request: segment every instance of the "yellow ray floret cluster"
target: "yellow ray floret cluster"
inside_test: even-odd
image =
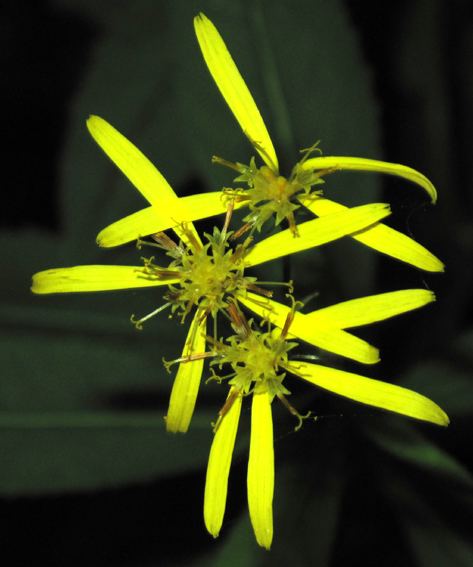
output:
[[[228,375],[230,391],[214,428],[215,434],[210,453],[207,472],[204,503],[204,518],[208,530],[214,537],[218,536],[223,520],[225,508],[229,470],[237,431],[243,397],[252,393],[251,432],[247,482],[249,511],[257,542],[269,550],[273,535],[272,506],[274,487],[274,455],[271,404],[274,398],[278,398],[302,422],[303,417],[290,405],[286,398],[289,392],[283,384],[286,373],[290,373],[316,386],[356,401],[441,425],[448,425],[448,418],[441,408],[424,396],[404,388],[355,374],[308,362],[290,361],[290,351],[297,346],[296,342],[287,340],[288,334],[293,332],[292,325],[296,313],[292,310],[288,313],[281,332],[255,330],[235,308],[231,306],[230,311],[236,335],[231,337],[224,343],[213,344],[214,364],[231,366],[232,372]],[[347,319],[363,325],[362,308],[382,304],[386,298],[375,297],[333,307],[333,315],[346,313]],[[414,297],[417,293],[395,292]],[[317,319],[317,313],[310,318]]]
[[[362,158],[321,156],[317,144],[306,150],[287,177],[280,175],[277,155],[262,117],[219,32],[202,13],[195,18],[195,32],[207,66],[225,100],[264,164],[258,167],[253,157],[246,165],[214,157],[214,161],[236,170],[238,187],[179,198],[159,170],[130,141],[101,117],[91,116],[86,123],[91,136],[146,200],[147,207],[113,223],[98,234],[97,243],[102,247],[112,247],[136,240],[139,250],[152,249],[154,255],[142,256],[137,265],[86,265],[46,270],[33,275],[32,292],[43,294],[160,287],[162,292],[149,314],[131,318],[137,329],[164,310],[182,324],[189,320],[187,336],[180,356],[164,364],[167,371],[177,368],[165,421],[168,432],[186,433],[190,426],[204,372],[221,383],[228,379],[228,393],[215,425],[206,478],[204,517],[207,530],[215,537],[219,534],[224,517],[229,473],[243,399],[251,395],[251,433],[247,480],[249,513],[258,544],[269,550],[273,536],[272,502],[275,486],[272,403],[277,397],[301,424],[303,418],[288,401],[287,376],[291,375],[318,387],[368,405],[440,425],[448,425],[448,417],[434,402],[415,392],[357,374],[291,358],[293,348],[316,349],[320,358],[326,351],[367,365],[379,362],[379,349],[353,334],[350,329],[381,321],[424,306],[435,300],[434,293],[424,289],[406,289],[359,298],[309,312],[294,297],[294,282],[259,282],[252,268],[347,236],[426,271],[441,272],[444,264],[417,242],[380,222],[390,214],[389,206],[378,202],[350,208],[322,196],[323,177],[340,170],[369,171],[396,175],[421,186],[435,203],[437,191],[426,177],[409,167]],[[224,214],[210,233],[200,234],[193,222]],[[274,300],[272,286],[286,286],[288,305]],[[242,225],[233,227],[233,210],[243,207],[249,208]],[[273,233],[263,239],[258,235],[263,225],[272,218]],[[315,218],[298,223],[301,207],[312,212]],[[233,329],[228,336],[219,336],[222,320]],[[249,310],[255,319],[248,320],[244,310]]]
[[[435,187],[423,174],[407,166],[364,158],[340,156],[325,156],[309,157],[313,152],[320,151],[317,144],[307,150],[303,150],[303,158],[293,168],[290,176],[286,178],[279,173],[277,156],[269,134],[254,100],[224,42],[214,25],[203,13],[193,20],[198,42],[208,68],[217,86],[244,133],[264,161],[264,165],[258,168],[253,158],[248,165],[233,163],[217,158],[215,160],[236,170],[240,175],[234,180],[244,183],[248,186],[224,191],[225,194],[235,196],[239,203],[249,207],[250,212],[246,219],[249,227],[258,229],[273,215],[277,224],[285,217],[296,235],[297,231],[294,219],[294,210],[303,205],[316,215],[320,217],[345,207],[321,196],[320,186],[324,176],[342,170],[383,173],[400,177],[420,186],[429,196],[432,202],[436,203],[437,195]],[[352,236],[356,240],[383,253],[427,271],[444,271],[442,262],[422,246],[406,236],[382,224],[378,224]]]

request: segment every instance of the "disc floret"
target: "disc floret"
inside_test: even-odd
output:
[[[285,369],[289,362],[288,356],[291,349],[297,346],[296,342],[287,341],[287,334],[292,321],[293,313],[288,317],[286,324],[282,330],[271,329],[269,323],[267,332],[254,328],[252,320],[248,321],[235,304],[229,304],[227,311],[236,334],[229,337],[224,341],[217,341],[207,336],[207,341],[212,347],[212,355],[215,359],[210,363],[213,368],[214,378],[221,382],[222,378],[215,372],[215,365],[221,370],[224,365],[231,365],[232,372],[224,376],[231,387],[231,393],[226,402],[219,412],[218,420],[213,425],[215,432],[219,427],[220,423],[232,406],[237,396],[245,396],[251,394],[267,394],[271,400],[275,397],[281,400],[290,412],[298,418],[300,427],[303,418],[289,403],[285,396],[290,394],[283,384],[286,373]]]
[[[218,359],[212,363],[217,365],[230,364],[234,376],[229,380],[229,384],[245,394],[262,389],[268,391],[273,397],[289,393],[282,383],[285,376],[284,367],[288,362],[288,353],[298,343],[288,341],[271,331],[261,331],[253,328],[251,319],[237,334],[230,337],[225,342],[217,345]]]
[[[219,311],[227,307],[228,298],[242,293],[247,289],[255,289],[254,283],[255,279],[244,275],[244,258],[248,251],[251,241],[251,237],[231,248],[228,241],[232,233],[228,233],[215,227],[212,234],[205,234],[208,243],[203,244],[196,240],[189,231],[187,235],[188,244],[177,244],[164,233],[159,233],[153,237],[158,246],[164,249],[173,259],[167,268],[162,268],[154,263],[154,258],[145,259],[146,278],[160,278],[164,275],[171,274],[178,280],[178,284],[169,284],[169,290],[163,297],[170,303],[172,312],[177,312],[181,315],[183,320],[194,306],[215,317]]]
[[[244,218],[246,229],[255,229],[260,231],[265,222],[274,215],[276,226],[286,219],[294,235],[298,234],[293,212],[301,206],[299,197],[305,198],[320,195],[320,190],[314,191],[314,187],[323,183],[322,175],[327,171],[308,171],[303,169],[302,165],[310,155],[316,151],[320,151],[317,142],[308,149],[301,150],[303,157],[293,168],[290,176],[286,178],[275,169],[266,165],[257,168],[255,158],[251,158],[249,165],[230,162],[216,156],[213,157],[213,162],[222,164],[239,172],[239,176],[235,178],[234,182],[246,183],[249,188],[225,188],[224,193],[229,197],[246,203],[251,212]]]

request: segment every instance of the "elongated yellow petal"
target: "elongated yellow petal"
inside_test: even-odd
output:
[[[444,426],[449,425],[449,418],[441,408],[427,397],[405,388],[359,375],[311,363],[303,362],[299,363],[292,363],[288,369],[293,373],[317,386],[362,403],[381,408],[411,417]]]
[[[201,13],[193,19],[197,39],[207,66],[217,86],[244,132],[251,142],[255,143],[257,151],[268,166],[274,171],[278,172],[278,161],[273,145],[266,127],[253,98],[222,38],[213,24],[204,14]]]
[[[301,313],[296,312],[290,328],[290,337],[296,337],[317,347],[365,364],[373,364],[379,362],[379,351],[367,342],[349,333],[322,321],[312,322],[311,318]],[[273,300],[261,297],[249,292],[246,297],[238,296],[238,300],[249,309],[256,313],[260,316],[270,320],[274,325],[280,328],[284,326],[287,316],[291,312],[290,308]]]
[[[172,218],[176,218],[175,226],[186,216],[186,211],[182,209],[180,201],[172,188],[155,166],[151,162],[138,148],[117,130],[102,118],[92,115],[87,121],[87,126],[91,135],[100,147],[148,201],[152,205],[159,211],[163,210]],[[186,242],[185,232],[177,225],[174,231]],[[195,237],[200,240],[194,228],[191,224],[186,229],[193,231]]]
[[[229,473],[241,409],[242,401],[242,395],[237,395],[234,399],[233,403],[221,422],[215,434],[210,451],[206,477],[204,504],[204,519],[207,530],[214,538],[218,537],[222,525],[226,504]],[[233,389],[229,392],[229,397],[235,393]]]
[[[378,251],[423,270],[433,272],[444,272],[444,264],[435,256],[424,247],[411,238],[402,233],[380,223],[365,229],[351,236],[354,239]],[[310,202],[304,203],[312,212],[318,216],[322,217],[336,213],[347,209],[348,207],[325,198],[318,198]]]
[[[253,266],[287,255],[327,243],[372,225],[390,214],[389,205],[379,203],[375,203],[352,208],[342,212],[305,222],[298,225],[299,237],[294,237],[290,229],[284,230],[256,244],[250,251],[245,260],[248,266]]]
[[[425,289],[408,289],[369,296],[343,302],[324,308],[313,311],[305,315],[313,324],[323,323],[343,329],[365,325],[390,318],[397,315],[419,308],[435,300],[435,293]]]
[[[435,205],[437,198],[437,192],[434,186],[428,178],[418,171],[405,165],[364,158],[341,156],[321,156],[306,160],[301,166],[301,170],[320,170],[324,169],[347,170],[382,173],[400,177],[405,179],[423,188],[428,194]]]
[[[176,377],[172,389],[168,411],[166,418],[166,430],[173,433],[183,433],[187,432],[193,414],[199,388],[202,374],[204,360],[202,358],[180,363]],[[206,317],[203,317],[202,311],[198,310],[195,315],[189,329],[182,355],[183,358],[198,354],[203,354],[205,350]]]
[[[113,223],[102,230],[97,236],[96,240],[98,245],[105,248],[117,246],[167,229],[170,219],[155,207],[151,206],[125,217]],[[166,228],[159,228],[164,225]]]
[[[159,286],[178,282],[180,278],[152,279],[144,273],[143,267],[124,266],[86,265],[72,267],[51,269],[34,274],[31,290],[33,293],[40,294],[100,291]]]
[[[150,203],[159,208],[173,207],[176,197],[175,192],[158,170],[141,151],[116,129],[103,119],[92,114],[87,121],[87,126],[91,135],[100,147]]]
[[[273,428],[271,409],[271,398],[267,392],[253,394],[251,421],[251,428],[250,449],[247,479],[249,514],[258,544],[269,550],[272,542],[273,532],[273,518],[272,505],[274,490],[274,461]]]
[[[179,199],[183,207],[182,216],[173,208],[164,209],[151,206],[119,220],[102,230],[97,237],[97,244],[102,247],[111,247],[126,243],[148,235],[176,227],[178,223],[183,222],[187,223],[209,217],[226,212],[226,205],[221,192],[209,192],[185,197]],[[234,209],[240,208],[244,203],[234,203]]]

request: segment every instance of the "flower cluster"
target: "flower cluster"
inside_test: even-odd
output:
[[[32,292],[39,294],[125,289],[156,286],[164,289],[162,302],[148,314],[131,320],[140,331],[145,322],[166,309],[183,324],[190,317],[188,334],[181,355],[164,365],[169,370],[178,365],[166,418],[167,431],[185,433],[189,429],[206,363],[209,373],[220,383],[228,382],[227,395],[214,426],[205,487],[204,517],[207,530],[216,537],[221,529],[225,508],[229,472],[242,404],[249,395],[252,399],[250,447],[248,465],[248,507],[257,542],[269,550],[273,535],[272,505],[275,476],[271,404],[276,397],[298,420],[298,428],[304,418],[289,402],[286,378],[289,374],[321,388],[362,403],[440,425],[448,425],[448,417],[432,400],[405,388],[327,366],[291,358],[291,351],[300,344],[339,355],[368,365],[379,361],[378,349],[346,330],[373,323],[422,307],[435,300],[434,293],[424,289],[399,290],[355,299],[306,313],[303,304],[294,298],[293,282],[261,282],[250,272],[253,267],[348,236],[370,247],[426,271],[441,272],[444,265],[421,244],[380,222],[391,213],[388,204],[373,203],[351,208],[328,199],[321,191],[327,176],[343,169],[393,174],[421,186],[435,203],[437,190],[424,175],[406,166],[358,157],[322,156],[318,144],[305,150],[287,178],[280,174],[277,155],[260,113],[219,32],[202,13],[194,21],[198,43],[210,73],[244,133],[263,162],[259,167],[254,156],[244,164],[213,156],[213,161],[236,171],[235,187],[179,198],[160,172],[131,142],[103,119],[92,115],[86,125],[95,141],[146,199],[150,205],[106,227],[96,238],[100,247],[112,247],[136,240],[139,248],[152,247],[157,255],[144,257],[140,266],[87,265],[46,270],[33,275]],[[210,234],[199,235],[193,222],[217,215],[226,215]],[[287,286],[288,306],[272,298],[274,285]],[[248,209],[241,226],[233,226],[233,210],[244,207]],[[308,209],[314,218],[298,223],[300,208]],[[271,236],[260,239],[262,225],[273,226]],[[230,324],[232,331],[227,337],[218,334]],[[247,319],[246,311],[253,313],[253,319]]]

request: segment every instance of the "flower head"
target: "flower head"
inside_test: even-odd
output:
[[[168,307],[184,321],[188,314],[194,312],[183,351],[177,362],[186,360],[188,364],[180,364],[173,387],[166,423],[170,432],[186,432],[193,413],[202,373],[205,346],[206,322],[209,315],[215,322],[219,312],[226,309],[229,300],[245,301],[249,293],[268,295],[257,285],[256,278],[247,276],[245,269],[280,257],[326,243],[375,223],[389,214],[389,208],[383,204],[364,205],[324,218],[311,220],[299,226],[300,239],[292,239],[289,229],[282,231],[254,244],[251,238],[232,246],[229,241],[231,234],[228,230],[231,208],[227,212],[227,218],[222,230],[215,228],[211,235],[204,235],[205,244],[191,221],[202,217],[202,207],[189,207],[185,199],[180,199],[155,166],[129,141],[103,119],[93,116],[87,122],[90,131],[95,139],[150,203],[146,216],[133,215],[116,224],[108,233],[114,244],[125,241],[133,234],[140,248],[146,245],[159,248],[171,259],[166,266],[157,263],[154,256],[143,258],[143,266],[79,266],[46,270],[33,275],[32,292],[40,294],[111,290],[159,286],[167,288],[164,294],[164,303],[143,317],[131,319],[138,329],[147,321]],[[172,229],[178,238],[177,242],[165,233],[165,229]],[[225,212],[225,206],[220,202],[214,210]]]
[[[278,398],[298,418],[300,427],[303,417],[290,404],[285,397],[290,393],[283,384],[286,373],[290,373],[319,387],[359,402],[443,426],[448,425],[449,419],[443,410],[428,398],[410,390],[363,376],[312,363],[291,360],[290,353],[297,343],[287,340],[294,317],[294,310],[289,313],[280,332],[269,329],[264,332],[255,328],[233,305],[229,310],[236,334],[225,341],[212,344],[215,366],[231,365],[231,372],[225,376],[229,379],[230,390],[214,427],[215,436],[211,447],[207,471],[204,502],[204,518],[207,529],[214,537],[218,536],[222,525],[225,509],[229,473],[243,398],[252,394],[251,431],[247,479],[248,503],[250,517],[258,544],[267,549],[271,546],[273,534],[272,506],[275,476],[274,467],[273,427],[271,405],[274,398]],[[334,309],[342,315],[344,309],[350,317],[351,307]]]
[[[376,172],[399,176],[423,188],[435,204],[438,194],[432,183],[421,173],[404,165],[363,158],[340,156],[310,156],[315,151],[320,151],[317,144],[307,150],[303,150],[303,157],[294,167],[289,177],[280,175],[277,156],[266,126],[255,102],[245,82],[216,27],[202,12],[194,20],[195,32],[206,64],[217,86],[243,131],[265,164],[258,168],[253,158],[248,165],[226,161],[220,158],[213,158],[217,162],[235,169],[240,174],[235,180],[248,186],[224,190],[225,194],[236,197],[238,202],[249,206],[250,212],[246,218],[246,228],[259,229],[272,215],[278,225],[284,217],[294,233],[298,234],[293,212],[303,205],[316,215],[321,216],[346,209],[345,206],[321,196],[320,185],[323,181],[323,177],[336,171],[345,170]],[[442,262],[422,246],[403,234],[383,224],[378,224],[351,236],[356,240],[379,251],[424,270],[436,272],[444,269]]]
[[[346,330],[379,321],[430,303],[436,297],[427,290],[404,290],[348,301],[306,313],[299,311],[303,304],[294,300],[292,282],[281,283],[289,288],[290,307],[277,302],[255,277],[247,274],[249,268],[348,236],[402,260],[431,271],[442,271],[443,264],[418,243],[380,223],[390,213],[389,206],[378,203],[349,208],[324,198],[320,189],[326,175],[341,169],[382,172],[401,176],[422,186],[435,202],[436,190],[425,176],[405,166],[360,158],[313,156],[320,151],[317,143],[304,151],[288,177],[279,174],[278,158],[258,108],[216,28],[202,13],[194,20],[197,37],[210,72],[231,109],[264,164],[259,167],[253,157],[247,165],[213,157],[214,161],[236,170],[240,186],[180,199],[157,168],[124,136],[99,116],[91,116],[86,123],[93,138],[148,202],[148,207],[117,221],[100,232],[97,238],[99,246],[110,247],[136,240],[138,248],[153,247],[161,256],[144,256],[139,266],[79,266],[46,270],[33,275],[32,292],[39,294],[100,291],[148,287],[163,287],[163,302],[146,316],[130,318],[137,328],[166,309],[189,326],[181,356],[164,364],[167,370],[178,364],[166,418],[166,429],[171,432],[187,432],[192,418],[206,359],[210,360],[210,369],[217,382],[228,381],[229,391],[214,427],[214,436],[208,463],[204,504],[204,521],[209,532],[217,538],[223,522],[229,472],[243,399],[252,396],[251,429],[247,482],[249,513],[258,544],[269,550],[273,535],[272,503],[275,484],[272,407],[275,397],[299,420],[296,430],[311,413],[303,416],[288,402],[289,391],[284,383],[288,374],[355,401],[440,425],[448,425],[448,416],[431,400],[413,391],[367,377],[296,359],[291,352],[300,342],[370,365],[379,360],[378,349]],[[226,212],[222,228],[215,227],[210,234],[200,234],[192,222]],[[290,227],[257,241],[253,240],[271,217],[278,226],[285,220]],[[244,225],[234,232],[229,228],[233,209],[245,206],[249,209]],[[234,333],[222,339],[218,335],[218,324],[222,316],[229,320]],[[301,206],[310,209],[318,218],[297,224],[296,215]],[[241,308],[251,309],[262,321],[247,320]],[[249,230],[251,234],[239,242],[238,238]],[[209,320],[214,323],[211,334],[207,329]]]
[[[165,269],[154,263],[154,259],[147,262],[146,269],[149,276],[159,279],[170,277],[178,281],[174,284],[169,284],[169,291],[163,296],[170,302],[172,311],[180,312],[183,320],[193,307],[197,307],[207,315],[217,316],[218,312],[227,306],[227,297],[232,296],[237,296],[252,288],[257,289],[253,283],[256,279],[244,275],[244,259],[249,250],[250,238],[241,244],[237,244],[235,248],[231,248],[227,238],[231,236],[215,227],[212,235],[204,234],[207,241],[205,245],[190,232],[186,234],[188,244],[178,244],[164,233],[153,234],[153,239],[162,247],[173,260]]]
[[[213,157],[213,162],[227,166],[239,172],[239,176],[234,179],[235,182],[244,182],[248,188],[226,188],[222,191],[225,197],[249,208],[251,212],[243,219],[246,223],[240,232],[251,229],[260,231],[266,221],[274,217],[275,225],[279,225],[283,220],[287,221],[291,230],[294,235],[298,235],[294,212],[301,207],[304,200],[310,201],[315,195],[320,195],[321,191],[313,191],[314,187],[324,182],[320,173],[302,169],[302,165],[309,155],[318,149],[316,143],[314,147],[304,150],[304,157],[294,167],[290,177],[286,178],[278,174],[278,172],[265,165],[258,168],[253,157],[248,165],[229,162],[216,156]]]

